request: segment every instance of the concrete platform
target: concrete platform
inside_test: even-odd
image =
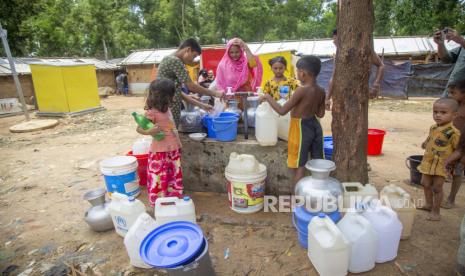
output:
[[[190,139],[187,134],[182,134],[181,139],[183,146],[183,150],[182,159],[184,186],[186,190],[201,192],[208,192],[227,193],[224,172],[229,161],[229,157],[232,152],[252,154],[256,157],[259,162],[267,166],[266,193],[268,195],[290,194],[291,174],[287,166],[287,141],[278,141],[277,146],[267,147],[260,146],[253,135],[249,135],[249,139],[245,140],[243,135],[238,135],[238,140],[231,142],[219,142],[215,140],[207,139],[201,142],[197,142]]]

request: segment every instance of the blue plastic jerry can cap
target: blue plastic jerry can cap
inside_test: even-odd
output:
[[[190,199],[190,197],[188,196],[184,196],[183,199],[185,201],[189,201]]]
[[[325,218],[326,216],[326,214],[324,213],[319,213],[318,216],[320,218]]]

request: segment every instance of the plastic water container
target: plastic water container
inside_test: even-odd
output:
[[[109,196],[116,192],[130,196],[138,196],[140,192],[137,175],[137,169],[138,167],[137,158],[132,156],[114,156],[116,157],[107,158],[100,162],[100,169],[103,174]]]
[[[267,176],[266,166],[258,162],[253,155],[242,154],[240,155],[234,152],[230,156],[228,165],[225,170],[225,175],[227,182],[227,188],[230,207],[233,211],[240,213],[252,213],[260,211],[263,207],[265,188],[265,180]]]
[[[356,208],[356,204],[360,202],[368,202],[374,199],[378,199],[378,192],[374,186],[370,184],[363,185],[358,182],[342,182],[343,190],[343,204],[344,208]]]
[[[263,102],[257,107],[255,121],[256,126],[255,127],[255,135],[258,142],[261,146],[272,146],[276,145],[278,137],[278,116],[267,102]]]
[[[145,213],[140,214],[134,224],[133,224],[124,238],[124,243],[129,256],[131,265],[141,268],[149,268],[153,267],[144,262],[140,256],[140,246],[144,238],[159,225],[149,214]]]
[[[297,231],[298,239],[301,246],[306,249],[308,248],[308,226],[310,222],[314,217],[318,216],[318,213],[313,213],[306,210],[305,206],[299,206],[294,208],[292,216],[293,224]],[[339,210],[331,213],[326,213],[326,215],[330,217],[333,222],[337,223],[341,217]]]
[[[290,112],[287,113],[287,114],[278,117],[278,138],[283,140],[288,141],[289,130],[290,122]],[[287,102],[286,101],[285,99],[281,99],[277,102],[281,105],[283,105]]]
[[[203,235],[202,230],[198,225],[185,221],[176,221],[159,226],[145,237],[140,247],[140,255],[143,261],[153,267],[167,270],[169,276],[215,276],[208,250],[208,242]]]
[[[156,221],[160,225],[170,222],[175,221],[189,221],[196,224],[196,218],[194,202],[189,196],[185,196],[182,200],[176,197],[170,197],[158,198],[155,202],[155,208],[154,212]]]
[[[148,170],[147,170],[149,154],[135,155],[134,155],[132,151],[131,151],[127,153],[127,156],[134,156],[137,160],[138,165],[137,170],[137,172],[139,180],[139,185],[143,186],[147,186]]]
[[[382,200],[381,201],[384,205],[388,201],[391,208],[397,213],[398,217],[401,222],[403,226],[402,234],[401,235],[401,239],[406,239],[410,237],[414,220],[416,209],[415,205],[411,199],[410,195],[403,189],[396,185],[392,184],[384,187],[381,191],[380,195]]]
[[[350,246],[350,254],[349,271],[352,273],[359,273],[369,271],[375,267],[375,262],[378,249],[378,245],[379,241],[377,233],[369,221],[354,210],[356,209],[351,209],[337,224],[338,227],[349,242]]]
[[[212,120],[212,127],[215,133],[216,138],[218,141],[227,142],[236,140],[237,136],[237,132],[239,116],[221,117],[222,116],[218,117],[214,117]]]
[[[134,142],[132,147],[132,151],[134,155],[140,155],[147,154],[149,153],[152,141],[152,137],[148,137],[148,139],[146,138],[138,139]]]
[[[395,211],[388,207],[382,205],[375,200],[370,203],[368,208],[364,204],[364,211],[360,214],[370,222],[377,233],[379,238],[378,251],[376,257],[376,263],[382,263],[387,262],[395,259],[396,258],[402,230],[402,225]]]
[[[146,212],[145,206],[142,202],[138,200],[133,197],[129,197],[123,194],[115,192],[112,196],[112,200],[108,207],[113,223],[115,227],[116,233],[123,237],[124,237],[140,215],[141,214]]]
[[[384,137],[386,133],[384,130],[376,129],[368,129],[367,148],[367,154],[370,155],[379,155],[382,153],[382,149],[384,138]]]
[[[312,219],[308,226],[308,256],[311,262],[317,271],[322,276],[333,276],[346,275],[349,267],[349,243],[341,231],[331,219],[323,213],[320,214]]]

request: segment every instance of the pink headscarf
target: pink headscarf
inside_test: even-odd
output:
[[[252,69],[252,81],[251,86],[253,91],[258,86],[260,86],[262,78],[263,70],[262,65],[258,57],[255,56],[256,66],[249,69],[247,57],[243,49],[240,49],[241,55],[238,60],[233,60],[229,55],[229,51],[233,44],[234,39],[231,39],[227,44],[226,51],[219,64],[217,70],[216,83],[218,90],[226,91],[227,87],[232,87],[232,91],[235,92],[247,82],[249,75],[249,70]]]

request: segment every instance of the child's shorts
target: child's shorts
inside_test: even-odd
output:
[[[307,119],[295,118],[291,117],[288,141],[288,158],[287,163],[289,168],[293,168],[304,167],[308,160],[308,154],[310,153],[312,159],[323,159],[323,134],[321,126],[316,117],[312,117]]]

